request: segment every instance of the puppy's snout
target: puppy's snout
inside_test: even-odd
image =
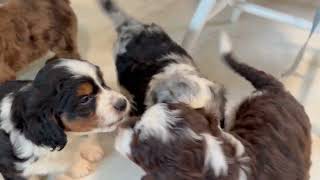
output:
[[[127,100],[123,98],[121,98],[117,100],[113,105],[114,109],[115,109],[120,112],[121,112],[125,111],[128,105]]]

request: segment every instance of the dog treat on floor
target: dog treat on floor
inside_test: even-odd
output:
[[[6,179],[26,178],[33,175],[43,175],[57,173],[63,173],[72,168],[77,169],[76,175],[86,175],[93,169],[83,162],[74,167],[71,166],[76,162],[75,155],[79,155],[79,143],[83,140],[81,136],[94,133],[114,131],[128,113],[130,108],[129,103],[124,96],[108,87],[103,78],[102,73],[98,67],[86,61],[67,59],[59,59],[48,62],[38,73],[34,81],[7,81],[0,86],[0,171]]]
[[[310,126],[309,119],[302,106],[284,87],[279,81],[272,76],[247,65],[236,61],[231,54],[231,45],[224,36],[222,46],[222,52],[228,66],[241,76],[247,79],[256,89],[259,93],[254,94],[243,101],[235,111],[234,123],[229,131],[224,130],[219,127],[218,117],[213,113],[209,115],[182,103],[162,103],[154,105],[145,111],[141,118],[133,118],[122,124],[117,137],[115,146],[118,151],[141,167],[147,174],[141,179],[148,180],[264,180],[308,180],[309,176],[311,147]]]
[[[20,70],[32,62],[44,56],[50,52],[55,53],[56,57],[80,59],[77,46],[77,20],[68,0],[10,0],[0,5],[0,83],[9,80],[14,80],[16,76],[16,72]]]
[[[223,87],[216,83],[210,81],[199,72],[192,59],[184,49],[170,38],[166,32],[159,26],[155,24],[145,24],[129,16],[121,10],[110,0],[99,0],[104,11],[111,19],[118,34],[118,39],[114,48],[119,83],[125,95],[127,93],[133,104],[132,115],[140,115],[144,112],[145,108],[157,103],[164,102],[170,103],[177,102],[182,102],[187,104],[196,109],[203,109],[208,112],[216,111],[217,116],[223,121],[224,115],[224,108],[225,100]]]

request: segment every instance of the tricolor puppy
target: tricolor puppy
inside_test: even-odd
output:
[[[51,54],[51,51],[56,57],[63,58],[73,58],[78,59],[80,58],[77,45],[77,21],[76,16],[70,5],[70,0],[5,0],[0,2],[0,82],[3,82],[7,80],[14,80],[17,72],[25,67],[30,63],[38,59],[40,59]]]
[[[192,59],[184,49],[172,40],[162,28],[155,24],[144,24],[130,17],[123,12],[110,0],[100,0],[101,5],[106,13],[112,20],[118,34],[118,38],[114,51],[119,82],[124,92],[128,92],[135,107],[133,114],[140,115],[144,112],[145,108],[157,103],[172,103],[181,102],[189,105],[194,108],[202,108],[207,112],[218,111],[216,113],[219,117],[219,119],[223,119],[224,104],[225,102],[223,88],[219,85],[210,81],[201,75],[194,63]]]
[[[114,91],[107,86],[102,77],[102,73],[98,67],[85,61],[66,59],[58,59],[47,63],[39,72],[34,81],[8,81],[0,86],[0,155],[0,171],[6,179],[22,178],[34,175],[44,175],[54,173],[63,173],[73,165],[72,156],[79,147],[75,145],[78,141],[75,138],[88,134],[113,131],[126,115],[129,111],[129,104],[124,96]],[[85,172],[77,172],[80,174]]]
[[[225,36],[222,50],[227,64],[236,72],[248,80],[260,92],[247,99],[236,109],[234,123],[230,131],[220,129],[218,118],[214,113],[209,116],[201,110],[197,110],[182,104],[157,104],[151,107],[142,115],[141,119],[133,119],[123,124],[116,139],[116,149],[141,167],[147,174],[141,179],[148,180],[273,180],[294,180],[309,180],[310,156],[311,141],[310,134],[310,122],[302,106],[286,91],[281,83],[270,75],[238,62],[232,57],[230,45]]]

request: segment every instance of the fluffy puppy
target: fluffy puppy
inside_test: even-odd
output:
[[[217,117],[213,116],[208,121],[208,116],[201,111],[197,111],[190,107],[181,103],[175,104],[167,104],[161,103],[152,106],[144,112],[141,118],[132,118],[120,127],[115,146],[118,151],[141,167],[146,173],[142,180],[199,180],[208,179],[212,180],[221,175],[225,175],[230,167],[227,163],[222,143],[222,135],[218,127],[219,122]],[[213,132],[211,126],[216,128]]]
[[[79,59],[77,44],[77,20],[68,0],[10,0],[7,2],[0,4],[0,82],[3,82],[7,80],[13,80],[16,76],[16,72],[20,70],[31,62],[36,60],[45,56],[51,51],[58,57]]]
[[[281,83],[272,76],[236,61],[230,53],[229,44],[225,44],[223,51],[226,62],[231,68],[249,81],[260,93],[245,100],[236,111],[235,123],[229,132],[220,129],[218,118],[214,113],[209,116],[203,111],[194,109],[182,104],[157,104],[148,109],[140,119],[134,119],[123,124],[116,139],[116,149],[141,167],[147,174],[141,179],[148,180],[267,180],[273,179],[278,180],[290,179],[301,180],[309,180],[310,156],[310,148],[311,144],[309,119],[301,105],[286,91]]]
[[[157,103],[165,102],[169,103],[182,102],[189,105],[194,108],[202,108],[209,112],[216,110],[220,119],[223,119],[223,111],[225,101],[223,88],[219,85],[210,81],[201,75],[194,63],[192,59],[188,54],[181,46],[174,42],[162,28],[155,24],[144,24],[128,16],[122,11],[110,0],[99,0],[100,3],[104,10],[112,20],[118,34],[118,39],[116,43],[114,51],[119,82],[123,90],[124,94],[129,94],[134,105],[133,112],[134,115],[140,115],[144,112],[145,108]],[[220,107],[223,109],[216,108]]]
[[[0,86],[0,140],[1,144],[0,155],[0,171],[6,179],[21,179],[33,175],[44,175],[54,173],[62,173],[69,169],[73,163],[72,157],[78,148],[78,140],[81,135],[103,132],[108,132],[113,131],[129,111],[129,104],[125,97],[111,89],[106,84],[102,77],[102,73],[98,67],[85,61],[66,59],[59,59],[47,63],[39,72],[34,81],[8,81]],[[84,172],[77,172],[80,174]]]

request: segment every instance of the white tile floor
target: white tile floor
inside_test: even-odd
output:
[[[218,35],[219,29],[223,28],[229,31],[235,44],[236,52],[242,60],[277,76],[291,64],[299,48],[307,36],[307,32],[285,25],[273,22],[248,15],[243,15],[238,23],[234,24],[227,24],[225,23],[229,16],[229,12],[225,12],[214,20],[208,23],[207,27],[201,36],[200,41],[193,54],[203,73],[212,79],[225,84],[229,92],[228,97],[229,101],[228,105],[229,109],[242,99],[245,96],[250,93],[251,89],[247,82],[234,74],[223,65],[219,60],[217,51]],[[72,4],[78,16],[80,26],[79,41],[82,55],[92,62],[98,65],[103,69],[107,81],[113,88],[117,86],[114,66],[112,56],[112,47],[115,39],[115,35],[110,22],[99,10],[95,1],[81,0],[72,0]],[[198,1],[194,0],[174,1],[176,0],[118,0],[121,6],[134,16],[146,22],[154,22],[163,26],[173,38],[180,42],[190,19]],[[320,113],[319,109],[320,105],[319,84],[320,80],[319,67],[315,65],[320,58],[320,36],[315,36],[310,45],[303,64],[298,71],[304,74],[308,68],[312,70],[303,79],[296,77],[292,77],[283,80],[290,91],[303,102],[316,130],[320,135]],[[138,180],[143,172],[130,162],[120,156],[112,150],[112,136],[104,135],[106,136],[101,138],[106,147],[107,155],[104,161],[101,165],[96,173],[84,179],[133,180]],[[263,5],[288,12],[311,19],[314,8],[313,4],[300,0],[263,0],[258,2]],[[320,139],[314,136],[312,177],[312,180],[318,180],[320,177]],[[39,66],[34,65],[23,77],[30,76]],[[313,78],[315,83],[309,83]]]

